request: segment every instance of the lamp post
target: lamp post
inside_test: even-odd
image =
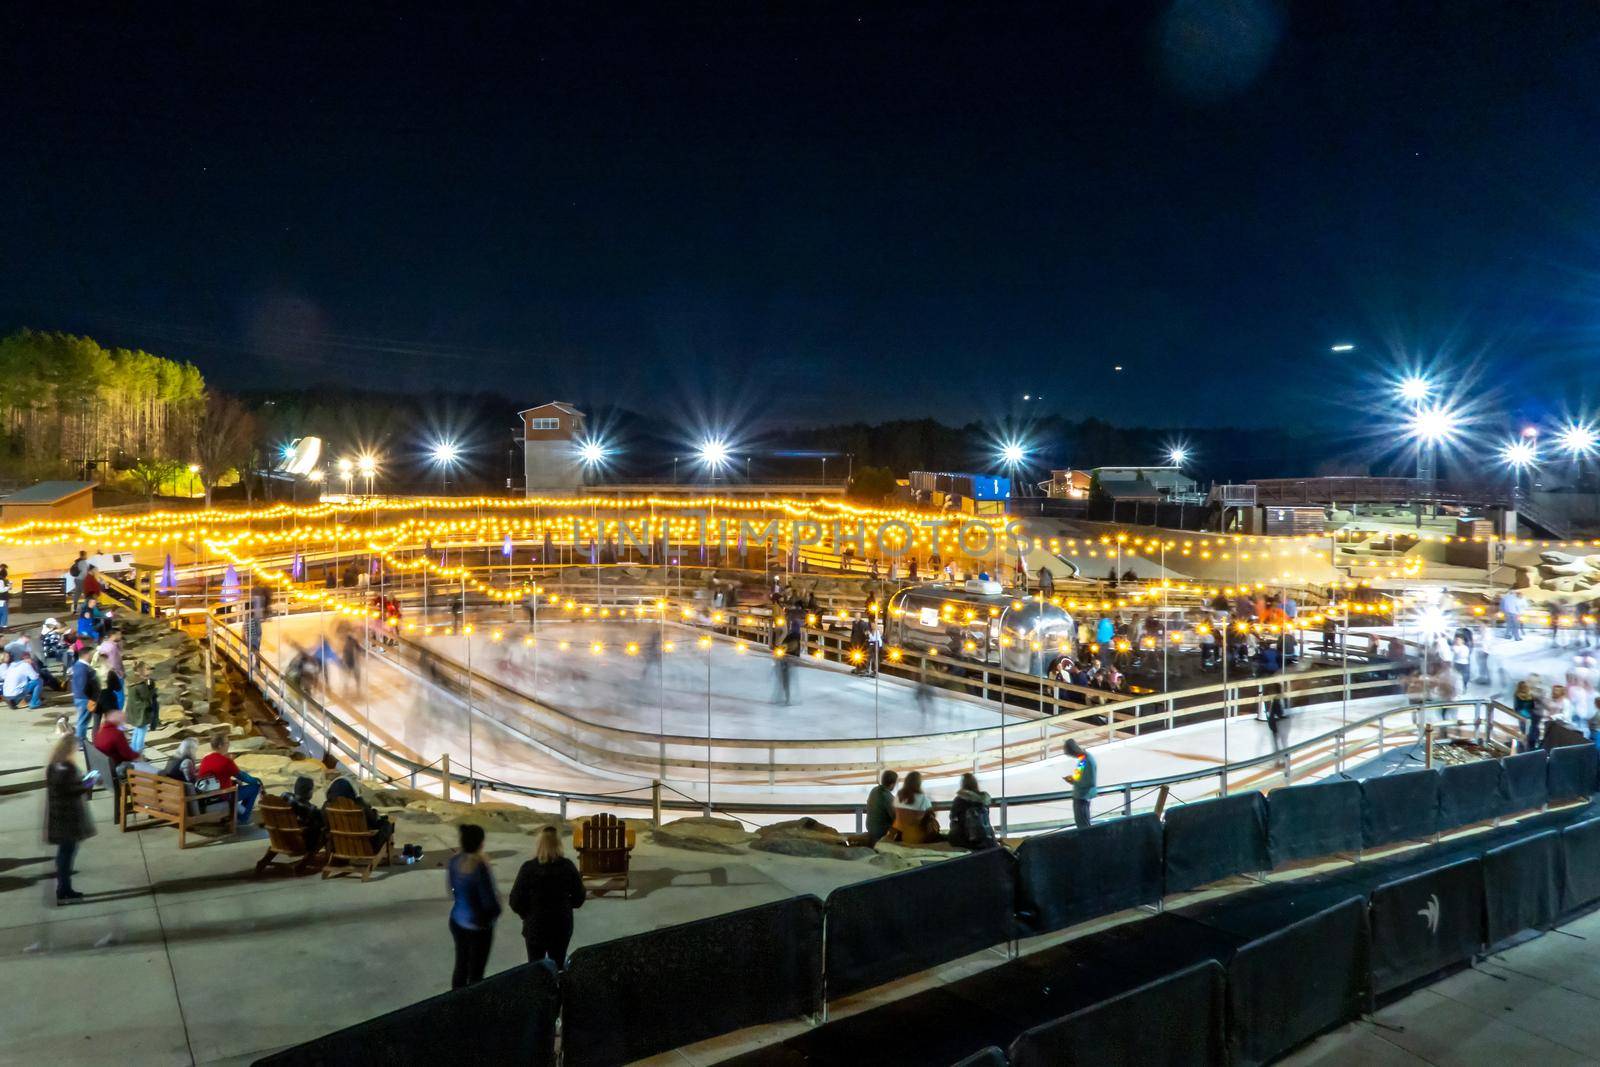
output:
[[[344,482],[344,492],[347,498],[351,493],[352,489],[351,484],[354,464],[351,459],[347,458],[338,459],[337,468]]]
[[[430,454],[431,461],[439,468],[441,480],[441,495],[446,495],[448,491],[448,475],[458,462],[461,451],[453,440],[444,440],[437,443],[432,448]]]
[[[200,468],[198,464],[190,463],[187,468],[189,475],[189,495],[192,500],[194,494],[194,487],[195,475],[199,472]]]

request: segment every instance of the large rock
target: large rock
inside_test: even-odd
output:
[[[874,854],[870,848],[851,846],[848,840],[836,830],[808,817],[797,820],[762,826],[756,832],[758,839],[750,844],[752,849],[779,854],[845,860],[869,859]]]
[[[755,836],[745,830],[738,821],[703,817],[689,817],[665,824],[653,832],[654,843],[660,845],[694,851],[724,854],[743,854]]]

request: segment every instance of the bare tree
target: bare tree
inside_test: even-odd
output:
[[[203,411],[197,423],[194,452],[199,475],[205,488],[205,506],[211,507],[213,489],[219,480],[231,470],[244,467],[250,459],[255,436],[255,418],[237,399],[215,391],[208,391]]]

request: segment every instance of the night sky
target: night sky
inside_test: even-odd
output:
[[[933,415],[955,422],[1015,415],[1020,393],[1044,394],[1049,411],[1145,424],[1331,424],[1361,409],[1376,370],[1432,360],[1508,408],[1578,410],[1600,395],[1600,15],[1594,3],[1143,2],[762,4],[501,4],[127,5],[122,16],[45,6],[5,16],[4,166],[0,168],[0,328],[60,328],[197,362],[212,382],[236,390],[330,381],[411,391],[491,389],[530,403],[561,395],[693,418],[809,422]]]

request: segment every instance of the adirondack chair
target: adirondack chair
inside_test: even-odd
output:
[[[381,849],[373,845],[373,830],[367,826],[365,811],[357,802],[348,798],[340,798],[325,806],[323,810],[327,823],[328,861],[322,872],[323,879],[362,868],[362,882],[368,881],[380,859],[387,865],[392,864],[392,836]],[[335,863],[342,862],[347,865],[344,869],[335,870]]]
[[[314,848],[308,845],[308,833],[291,805],[281,798],[262,796],[254,811],[259,814],[259,824],[269,832],[269,845],[264,856],[256,865],[255,873],[258,877],[270,868],[281,869],[286,865],[273,864],[274,859],[279,855],[298,859],[292,866],[293,874],[304,875],[321,861],[326,862],[326,843],[318,839]]]
[[[628,899],[630,855],[635,843],[635,833],[612,814],[602,813],[580,821],[574,832],[574,847],[578,856],[579,874],[586,880],[603,879],[601,886],[594,891],[596,895],[603,895],[620,875],[624,891],[624,899]]]

